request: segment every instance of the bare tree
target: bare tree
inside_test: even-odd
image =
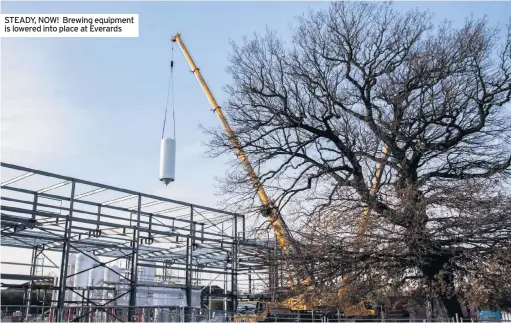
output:
[[[313,12],[300,18],[292,42],[287,44],[270,31],[263,37],[257,35],[240,46],[234,45],[229,71],[234,81],[226,88],[230,98],[225,108],[233,128],[249,157],[259,170],[262,181],[285,216],[294,215],[293,230],[313,241],[312,223],[321,223],[326,218],[336,219],[330,227],[335,234],[326,237],[325,230],[316,230],[316,237],[322,237],[320,256],[310,252],[307,261],[316,263],[315,274],[318,281],[355,273],[371,278],[371,283],[422,282],[442,300],[450,315],[461,313],[456,294],[462,281],[500,253],[509,255],[511,244],[511,206],[508,182],[511,177],[511,141],[509,115],[506,109],[511,98],[511,29],[491,28],[485,19],[469,19],[457,29],[447,22],[434,27],[429,14],[419,11],[395,12],[390,4],[335,2],[327,11]],[[246,175],[240,167],[233,167],[225,180],[224,192],[240,201],[253,201],[254,192]],[[363,244],[358,249],[353,245],[364,206],[372,210]],[[213,131],[212,154],[231,153],[230,143],[222,133]],[[378,162],[385,165],[377,195],[368,194]],[[385,145],[390,149],[389,158],[383,160],[380,153]],[[499,264],[511,272],[508,257]]]

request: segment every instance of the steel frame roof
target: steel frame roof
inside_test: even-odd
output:
[[[186,238],[192,236],[194,247],[192,263],[206,272],[217,273],[225,272],[233,244],[238,244],[240,256],[258,253],[268,246],[245,241],[245,219],[243,215],[208,207],[65,176],[1,162],[2,174],[10,173],[9,179],[1,182],[1,246],[21,248],[37,248],[47,251],[62,251],[67,232],[71,244],[70,253],[93,252],[99,256],[120,258],[127,257],[132,250],[134,227],[140,232],[140,244],[138,248],[139,265],[147,261],[170,264],[171,268],[182,269],[186,261]],[[135,219],[139,210],[141,216],[138,227]],[[244,264],[237,269],[241,271],[251,266]],[[66,230],[66,221],[73,222]]]

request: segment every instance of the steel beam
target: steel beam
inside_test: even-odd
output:
[[[224,211],[220,211],[209,207],[203,206],[196,204],[192,204],[177,200],[170,199],[157,196],[149,194],[141,193],[108,185],[93,182],[69,177],[48,172],[33,169],[17,165],[1,162],[0,166],[27,172],[50,177],[58,178],[64,180],[73,181],[74,183],[78,183],[91,186],[95,186],[99,188],[103,188],[120,192],[133,195],[140,195],[141,197],[165,201],[176,204],[186,206],[192,205],[194,208],[236,216],[243,216],[232,212]],[[2,183],[2,187],[7,184]]]

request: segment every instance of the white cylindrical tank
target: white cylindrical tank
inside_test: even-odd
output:
[[[104,283],[110,283],[114,284],[120,282],[120,278],[121,270],[120,266],[114,265],[104,270]]]
[[[90,275],[91,286],[96,286],[94,287],[103,286],[103,281],[105,269],[103,266],[100,266],[95,268],[90,271]],[[98,263],[93,264],[96,265],[98,265]]]
[[[105,267],[103,282],[103,286],[106,287],[115,287],[120,281],[122,270],[119,266],[113,265],[106,268]],[[115,298],[115,292],[110,290],[104,290],[103,295],[103,299],[107,301],[109,301]]]
[[[81,253],[76,257],[76,261],[75,272],[76,272],[74,286],[77,287],[85,287],[89,285],[89,279],[90,273],[89,269],[94,266],[94,257],[91,253],[85,252],[86,253]]]
[[[95,268],[90,271],[90,276],[91,286],[96,287],[103,287],[104,285],[104,280],[105,268],[104,266],[100,266]],[[99,304],[105,297],[103,291],[104,290],[99,289],[97,290],[93,290],[91,293],[91,297],[95,303]],[[97,266],[97,263],[93,264]]]
[[[176,144],[175,139],[169,138],[163,138],[161,142],[160,153],[160,181],[163,181],[167,185],[175,180],[175,172]]]
[[[68,278],[66,280],[66,286],[70,287],[74,287],[75,276],[74,276],[76,265],[76,255],[74,254],[69,254],[67,270],[67,274]],[[70,290],[66,290],[65,294],[65,298],[67,302],[71,301],[74,293]]]
[[[130,269],[122,268],[120,274],[121,272],[121,282],[123,282],[125,283],[129,281],[130,273],[131,272]]]
[[[91,253],[89,252],[82,252],[76,257],[76,261],[75,272],[79,274],[75,275],[74,287],[85,287],[92,286],[91,275],[93,275],[93,270],[89,270],[99,263],[99,258]],[[73,301],[79,302],[83,298],[79,294],[86,293],[83,295],[87,295],[87,291],[80,290],[76,290],[73,294]]]

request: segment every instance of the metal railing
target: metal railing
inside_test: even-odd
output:
[[[93,323],[100,322],[194,322],[240,322],[249,321],[242,316],[235,318],[234,313],[229,311],[176,307],[119,307],[97,306],[67,307],[60,311],[55,307],[43,306],[1,306],[1,322],[89,322]],[[408,322],[426,323],[457,322],[482,322],[476,319],[450,318],[452,319],[414,317],[397,319],[392,318],[354,319],[348,319],[341,315],[317,313],[288,313],[282,314],[276,313],[266,318],[267,322],[352,322],[397,322],[401,323]],[[511,323],[511,313],[502,312],[502,319],[494,320],[483,320]]]
[[[90,323],[101,322],[232,322],[233,317],[233,313],[228,311],[202,309],[194,308],[172,307],[113,307],[103,306],[95,307],[91,306],[75,307],[67,307],[60,311],[55,307],[29,306],[1,306],[1,322],[92,322]]]

